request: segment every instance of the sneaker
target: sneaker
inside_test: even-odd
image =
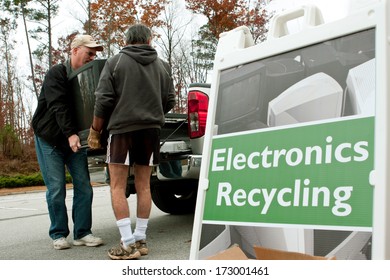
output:
[[[68,242],[65,237],[61,237],[61,238],[56,239],[53,241],[53,245],[54,249],[58,250],[67,249],[71,247],[69,243]]]
[[[122,243],[119,244],[121,245],[112,248],[108,251],[108,255],[111,259],[116,260],[125,260],[136,259],[140,257],[142,255],[141,254],[136,247],[136,245],[134,244],[130,244],[127,249],[124,248]]]
[[[136,244],[136,247],[141,254],[142,255],[148,255],[148,249],[147,245],[146,240],[143,239],[143,240],[136,241],[135,246]]]
[[[103,240],[99,237],[94,236],[91,234],[89,234],[85,236],[84,237],[73,241],[73,244],[76,246],[82,246],[84,245],[90,247],[95,247],[103,244]]]

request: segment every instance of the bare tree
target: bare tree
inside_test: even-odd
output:
[[[15,20],[5,18],[0,20],[0,43],[3,51],[0,56],[0,62],[4,67],[1,68],[0,77],[0,135],[1,151],[4,157],[11,158],[22,155],[22,150],[20,145],[22,138],[20,133],[22,129],[21,122],[25,118],[18,105],[17,107],[18,100],[15,96],[15,91],[19,87],[14,64],[15,61],[11,52],[14,50],[15,42],[11,37],[16,25]]]
[[[92,15],[91,8],[91,1],[89,0],[76,0],[76,2],[81,9],[71,10],[68,11],[71,16],[83,26],[86,33],[89,34],[93,31],[92,28],[91,13]],[[79,13],[81,10],[81,14]]]
[[[185,111],[186,107],[185,97],[187,81],[185,74],[184,67],[186,55],[183,55],[183,51],[182,46],[186,44],[185,42],[189,42],[190,38],[188,35],[189,28],[194,18],[186,11],[182,1],[178,0],[173,0],[172,2],[165,6],[165,9],[162,13],[161,19],[162,23],[161,27],[154,31],[157,33],[155,41],[164,58],[165,58],[171,67],[175,86],[177,100],[175,109],[173,111],[181,113]]]
[[[41,83],[43,79],[45,73],[53,64],[53,56],[52,52],[53,48],[52,23],[53,18],[57,15],[59,6],[59,0],[33,0],[29,2],[29,13],[27,13],[27,17],[35,28],[31,29],[29,35],[39,43],[38,47],[33,51],[33,55],[37,58],[36,63],[34,66],[35,74],[35,82]]]
[[[31,0],[0,0],[0,6],[4,17],[8,16],[8,18],[12,18],[16,20],[20,17],[22,18],[23,28],[24,26],[25,38],[27,43],[29,60],[30,64],[30,72],[32,84],[33,89],[32,89],[38,99],[38,90],[35,81],[36,81],[35,77],[34,66],[30,41],[29,31],[27,25],[28,18],[33,14],[33,9],[26,7]]]
[[[11,51],[13,47],[12,42],[10,38],[10,31],[15,28],[15,22],[9,19],[0,20],[0,40],[2,44],[3,48],[2,56],[4,63],[1,64],[4,66],[4,82],[2,92],[2,103],[3,107],[2,110],[4,122],[3,125],[7,124],[13,127],[15,123],[14,108],[14,95],[13,97],[14,90],[13,85],[14,74],[14,70],[12,66],[12,62]]]

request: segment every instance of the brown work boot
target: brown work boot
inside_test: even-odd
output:
[[[148,245],[146,244],[146,240],[144,239],[140,240],[139,240],[135,242],[135,246],[136,246],[138,250],[141,254],[143,256],[147,255],[149,252]]]
[[[139,240],[135,242],[135,246],[136,246],[138,250],[141,254],[143,256],[147,255],[149,252],[148,245],[146,244],[146,240],[144,239],[140,240]]]
[[[136,247],[141,254],[142,255],[147,255],[148,253],[148,249],[147,245],[146,240],[142,239],[143,240],[136,241],[135,246],[136,244]]]
[[[136,259],[140,257],[142,255],[141,254],[136,247],[136,245],[134,244],[130,244],[127,249],[124,248],[122,242],[117,246],[112,248],[108,251],[108,255],[111,259],[116,260],[125,260]]]

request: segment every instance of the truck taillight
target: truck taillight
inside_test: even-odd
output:
[[[207,118],[208,104],[208,96],[204,93],[200,91],[194,91],[189,91],[188,98],[188,122],[189,134],[190,138],[197,138],[203,136],[205,133],[206,122]]]

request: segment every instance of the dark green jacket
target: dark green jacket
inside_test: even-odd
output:
[[[165,122],[165,114],[173,108],[175,104],[175,93],[169,65],[165,62],[158,58],[156,50],[148,45],[129,45],[122,49],[120,53],[108,59],[101,73],[99,83],[95,92],[96,98],[94,112],[95,116],[105,119],[108,123],[107,128],[110,134],[119,134],[149,128],[161,128]]]

